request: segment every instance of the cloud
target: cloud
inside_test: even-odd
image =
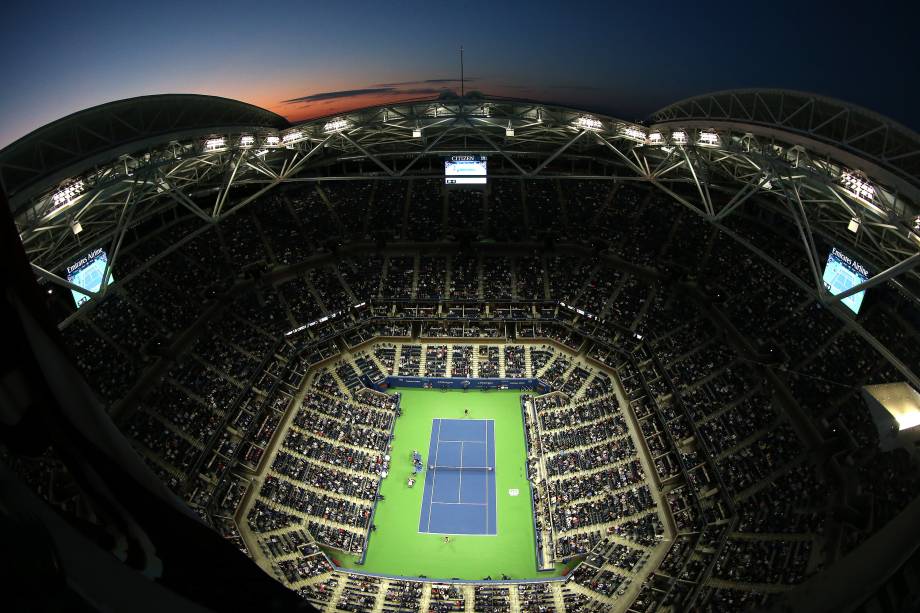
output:
[[[282,104],[286,104],[309,103],[335,99],[344,98],[367,95],[380,94],[393,92],[396,89],[392,87],[374,87],[372,88],[367,88],[318,93],[299,97],[281,101]]]
[[[449,88],[443,87],[441,88],[415,88],[394,90],[394,93],[397,93],[401,95],[428,95],[439,94],[445,92],[454,91]]]
[[[411,85],[438,84],[460,83],[460,78],[440,78],[436,79],[427,79],[421,80],[378,84],[374,87],[401,87]],[[476,77],[464,77],[464,82],[470,82],[478,80]]]
[[[343,99],[367,96],[390,96],[394,97],[417,96],[431,96],[453,91],[446,87],[398,87],[394,84],[382,84],[374,87],[318,93],[302,96],[281,101],[279,104],[286,105],[297,105],[308,106],[317,104],[326,105]],[[428,83],[428,84],[445,83],[451,81],[446,79],[432,79],[423,81],[404,83],[414,85]]]

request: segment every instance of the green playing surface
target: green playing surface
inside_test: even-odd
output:
[[[537,572],[532,507],[526,472],[524,429],[520,406],[520,392],[512,390],[468,391],[448,391],[402,388],[402,415],[396,420],[389,476],[382,482],[380,492],[386,499],[378,502],[374,522],[378,529],[371,536],[364,565],[358,565],[355,558],[330,549],[329,554],[340,566],[380,574],[411,576],[424,575],[429,578],[478,580],[488,576],[498,580],[503,573],[515,579],[559,576],[563,569],[541,573]],[[459,535],[450,537],[450,543],[443,542],[443,536],[418,532],[425,473],[420,474],[413,489],[407,486],[407,478],[412,471],[411,453],[418,449],[426,463],[433,418],[463,418],[468,407],[471,419],[493,419],[495,424],[497,513],[498,535]],[[509,496],[509,489],[519,489],[519,496]]]

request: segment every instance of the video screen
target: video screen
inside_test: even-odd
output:
[[[834,247],[828,258],[823,277],[824,287],[833,295],[839,294],[867,280],[869,276],[866,268]],[[861,291],[841,300],[853,313],[858,313],[866,291]]]
[[[445,181],[446,185],[483,184],[487,183],[487,156],[475,155],[454,155],[445,158]]]
[[[102,248],[98,248],[71,265],[67,267],[67,280],[71,283],[92,292],[96,292],[101,288],[107,262],[107,254]],[[77,308],[89,300],[90,296],[76,290],[71,289]],[[107,283],[112,284],[114,278],[110,271]]]

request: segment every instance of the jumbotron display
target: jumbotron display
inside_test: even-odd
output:
[[[71,283],[92,292],[97,292],[101,287],[108,261],[106,252],[101,248],[97,248],[76,262],[67,267],[67,280]],[[78,308],[90,299],[90,295],[71,289],[74,301]],[[110,271],[108,278],[108,283],[112,284],[114,277]]]
[[[829,255],[823,277],[824,286],[832,295],[837,295],[867,280],[869,275],[865,267],[844,254],[834,247]],[[866,291],[861,291],[843,299],[842,303],[855,313],[859,312]]]
[[[487,157],[479,155],[454,155],[445,159],[445,184],[450,185],[475,185],[477,184],[481,185],[487,183]]]

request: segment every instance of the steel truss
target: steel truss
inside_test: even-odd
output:
[[[888,281],[916,301],[920,295],[920,136],[868,111],[823,98],[788,92],[748,91],[721,93],[678,103],[653,115],[653,123],[647,126],[567,108],[511,100],[478,98],[423,100],[371,108],[285,127],[251,124],[220,130],[207,127],[145,138],[132,148],[120,143],[106,163],[98,152],[81,164],[71,159],[67,179],[52,173],[12,197],[21,237],[38,275],[66,287],[61,270],[90,246],[106,246],[113,266],[129,229],[178,206],[188,210],[206,225],[218,223],[282,183],[348,180],[390,180],[442,176],[441,157],[455,152],[489,155],[492,177],[601,179],[644,182],[731,235],[801,284],[800,277],[725,225],[732,216],[765,208],[786,218],[795,231],[811,276],[807,290],[890,358],[894,358],[838,304],[847,295]],[[822,283],[823,254],[817,252],[818,237],[841,248],[875,272],[869,280],[845,294],[831,297]],[[62,203],[61,190],[79,181],[80,191]],[[920,383],[909,367],[892,361],[916,386]],[[0,169],[15,147],[0,152]]]

